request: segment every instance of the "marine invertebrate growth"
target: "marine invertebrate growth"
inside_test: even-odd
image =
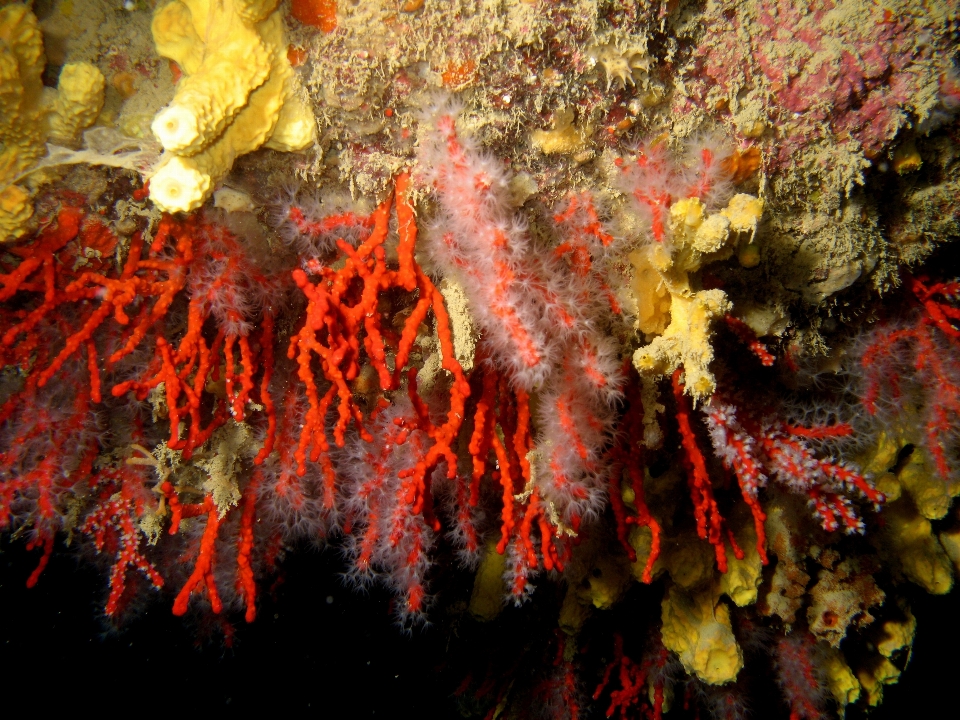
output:
[[[526,229],[511,210],[506,191],[506,178],[491,158],[482,155],[471,138],[462,139],[455,128],[459,107],[443,102],[425,121],[419,156],[423,177],[436,191],[440,206],[428,247],[433,262],[463,285],[471,312],[484,332],[483,351],[512,387],[520,415],[517,421],[518,438],[530,438],[530,413],[525,411],[530,391],[540,390],[541,408],[536,419],[540,431],[531,448],[519,443],[513,463],[506,463],[505,449],[493,433],[497,378],[485,370],[485,403],[477,408],[477,433],[471,446],[477,483],[490,449],[496,450],[500,464],[513,469],[512,480],[501,467],[504,482],[503,537],[498,548],[502,553],[510,537],[525,539],[526,550],[517,549],[516,578],[523,578],[538,565],[528,534],[538,511],[551,519],[542,525],[545,566],[554,566],[554,551],[545,537],[551,524],[559,535],[574,535],[584,519],[597,516],[605,501],[605,462],[602,451],[610,441],[622,377],[612,341],[601,333],[602,325],[621,308],[593,265],[601,263],[614,238],[603,229],[589,193],[570,197],[554,216],[557,232],[564,240],[551,255],[539,258]],[[513,535],[513,482],[522,477],[525,486],[520,497],[529,506],[519,535]],[[511,403],[510,394],[500,388],[499,403]],[[518,595],[527,581],[518,579],[513,583]]]
[[[32,197],[35,187],[24,180],[29,170],[46,152],[46,141],[62,144],[75,143],[79,132],[94,122],[103,104],[105,80],[100,71],[89,63],[69,63],[62,68],[57,92],[44,88],[42,78],[45,62],[42,37],[36,18],[27,5],[16,3],[0,8],[0,243],[17,239],[27,231],[33,214]]]
[[[671,375],[680,365],[684,366],[686,391],[700,401],[710,396],[717,385],[709,366],[713,358],[712,323],[729,313],[732,307],[723,289],[700,289],[692,275],[707,263],[728,259],[741,247],[753,241],[763,208],[763,200],[747,194],[730,195],[731,188],[729,162],[733,152],[713,138],[690,141],[685,158],[673,159],[661,142],[639,147],[634,161],[620,160],[622,175],[618,180],[643,222],[642,229],[649,234],[642,247],[629,256],[635,270],[633,289],[637,307],[637,328],[651,342],[635,351],[633,362],[641,376],[650,379]]]
[[[305,150],[315,140],[315,120],[298,93],[298,84],[288,59],[283,27],[276,0],[228,0],[222,3],[175,0],[157,9],[152,28],[159,54],[176,62],[184,74],[172,103],[155,117],[152,128],[166,151],[151,179],[150,197],[163,211],[184,211],[196,209],[212,194],[217,183],[228,173],[237,157],[263,146],[286,152]]]
[[[83,55],[111,78],[100,128],[77,150],[79,125],[42,118],[64,144],[14,184],[36,197],[37,223],[0,253],[0,531],[27,541],[29,566],[0,585],[51,583],[60,538],[99,558],[107,623],[126,621],[138,595],[160,596],[167,610],[224,629],[291,600],[300,546],[325,546],[349,588],[372,591],[371,611],[447,643],[439,681],[466,717],[668,716],[688,711],[736,719],[755,701],[763,717],[818,717],[858,700],[872,703],[902,668],[914,631],[900,583],[948,593],[960,558],[957,468],[957,284],[904,276],[909,292],[878,294],[912,243],[933,245],[950,235],[956,180],[954,92],[942,58],[949,20],[932,3],[910,14],[871,6],[863,27],[841,27],[859,1],[820,4],[800,16],[793,0],[758,0],[749,4],[564,2],[179,0],[121,10],[106,0],[56,0],[56,10],[83,20],[81,37],[49,43],[51,69]],[[144,136],[151,121],[167,152],[148,188],[135,182],[130,139],[93,145],[105,133]],[[59,107],[68,109],[77,77],[86,122],[95,112],[96,74],[63,70]],[[366,605],[364,598],[331,590],[324,572],[326,603],[307,602],[312,620]],[[910,312],[841,353],[857,324],[894,315],[903,296]],[[876,161],[857,197],[837,192],[860,171],[868,146]],[[319,122],[325,129],[314,151],[299,157],[252,149],[308,147]],[[923,213],[891,232],[906,196]],[[793,43],[770,19],[776,11],[798,23]],[[338,654],[374,646],[351,635],[336,644]],[[74,8],[102,10],[116,22],[96,23]],[[940,102],[938,128],[918,111]],[[57,177],[40,171],[66,158],[72,165]],[[243,634],[274,633],[282,623],[260,623]],[[915,121],[909,134],[890,143],[897,124]],[[789,234],[818,240],[795,252]],[[879,21],[884,47],[866,41]]]
[[[907,286],[917,307],[914,317],[908,326],[894,328],[880,327],[872,333],[860,353],[861,363],[865,372],[863,396],[863,404],[868,412],[884,417],[888,422],[907,405],[924,417],[923,446],[933,460],[938,474],[944,482],[952,484],[958,465],[957,423],[960,418],[960,364],[956,361],[960,348],[960,310],[957,306],[957,299],[960,294],[960,281],[932,283],[926,278],[908,277]]]

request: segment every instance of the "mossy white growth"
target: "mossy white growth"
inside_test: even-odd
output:
[[[444,298],[444,303],[448,312],[456,357],[465,373],[469,373],[473,369],[479,332],[474,319],[470,311],[466,294],[462,286],[452,278],[446,278],[437,286]],[[442,361],[439,342],[437,343],[438,352]]]
[[[244,454],[253,447],[253,434],[249,425],[230,420],[216,431],[211,439],[209,449],[204,452],[204,457],[197,457],[195,464],[207,473],[208,477],[203,483],[202,489],[212,497],[221,519],[225,516],[229,509],[237,504],[241,498],[237,477],[242,469]]]

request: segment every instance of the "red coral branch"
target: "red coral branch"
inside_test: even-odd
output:
[[[714,548],[718,570],[726,573],[728,565],[723,538],[724,521],[718,509],[704,458],[691,425],[689,400],[684,393],[684,386],[682,380],[682,368],[678,368],[673,374],[672,381],[676,407],[677,422],[680,431],[691,497],[693,502],[699,538],[708,540]]]
[[[191,594],[202,586],[206,589],[208,599],[213,612],[219,614],[222,609],[222,602],[218,593],[213,572],[216,553],[215,545],[221,521],[218,510],[211,496],[207,495],[202,503],[195,507],[184,507],[184,516],[206,514],[207,522],[200,543],[199,553],[193,571],[185,584],[176,597],[173,606],[173,615],[183,616],[187,610]]]
[[[960,294],[960,281],[930,283],[928,279],[908,276],[905,282],[920,310],[910,325],[898,327],[883,326],[874,331],[860,357],[865,377],[861,400],[870,415],[897,414],[906,399],[924,414],[925,448],[930,454],[939,475],[946,481],[952,477],[958,463],[955,427],[960,416],[960,310],[956,303]]]
[[[715,452],[727,468],[735,471],[743,497],[750,507],[753,514],[761,557],[766,563],[764,522],[765,517],[758,499],[759,490],[771,478],[789,490],[806,495],[812,504],[825,530],[832,531],[843,527],[848,533],[863,532],[864,526],[846,495],[854,492],[878,507],[885,499],[852,465],[818,458],[804,440],[808,438],[832,437],[848,435],[851,429],[845,425],[806,428],[786,424],[769,414],[758,417],[737,406],[718,392],[711,399],[705,410],[705,421],[709,429]]]
[[[661,531],[660,525],[650,512],[645,500],[644,485],[644,453],[639,439],[643,437],[643,407],[638,386],[635,381],[628,388],[626,395],[628,407],[621,420],[621,442],[612,448],[611,453],[614,463],[610,475],[610,501],[614,513],[618,538],[632,562],[636,562],[636,552],[627,539],[627,525],[632,524],[649,528],[651,535],[651,548],[641,578],[644,583],[652,583],[652,570],[659,556]],[[627,514],[621,487],[624,469],[626,470],[633,496],[633,504],[636,514],[632,516]]]
[[[760,361],[762,365],[769,367],[773,365],[776,358],[772,355],[764,344],[760,342],[752,328],[743,321],[733,315],[727,314],[724,319],[728,327],[737,337]]]
[[[98,504],[86,518],[81,528],[82,532],[92,535],[96,549],[101,553],[108,547],[113,548],[116,558],[110,573],[110,591],[105,607],[105,614],[112,617],[119,609],[122,596],[126,587],[126,577],[128,569],[138,569],[157,590],[164,586],[164,581],[157,570],[140,551],[140,532],[135,523],[139,515],[137,507],[136,493],[143,486],[139,476],[126,469],[120,471],[120,491]]]

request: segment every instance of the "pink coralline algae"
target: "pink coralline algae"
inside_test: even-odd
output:
[[[935,67],[936,54],[928,24],[934,21],[931,16],[899,15],[876,4],[763,0],[755,5],[724,12],[710,21],[689,72],[691,82],[700,86],[703,98],[714,88],[720,92],[717,100],[753,90],[772,99],[764,102],[766,113],[775,121],[780,138],[775,161],[781,167],[797,163],[796,153],[818,139],[856,140],[867,158],[876,156],[896,135],[900,129],[924,118],[936,96],[938,76],[945,70]]]

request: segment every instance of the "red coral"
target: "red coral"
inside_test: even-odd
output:
[[[779,639],[774,649],[774,662],[777,674],[784,696],[790,707],[790,720],[818,720],[825,716],[825,700],[828,691],[821,677],[816,654],[816,639],[808,633],[796,632]]]
[[[817,457],[804,440],[849,435],[854,431],[850,426],[841,424],[815,427],[791,426],[768,414],[758,416],[746,411],[718,392],[710,400],[704,411],[715,453],[727,468],[735,471],[744,499],[751,508],[758,537],[758,550],[766,563],[763,522],[765,517],[758,500],[758,491],[771,479],[792,492],[803,494],[809,499],[825,530],[834,531],[842,527],[849,533],[863,533],[864,522],[858,517],[847,495],[855,493],[878,507],[884,500],[883,495],[850,464]]]
[[[742,559],[744,555],[719,511],[706,465],[706,460],[701,450],[692,426],[690,417],[691,412],[689,399],[684,392],[682,368],[677,368],[672,377],[673,391],[676,404],[676,415],[684,453],[683,460],[687,470],[688,483],[694,508],[699,538],[708,540],[714,548],[718,570],[725,573],[728,567],[724,538],[724,530],[737,558]]]
[[[632,562],[636,562],[636,552],[627,540],[627,524],[633,524],[649,528],[651,535],[651,548],[641,578],[644,583],[652,583],[652,570],[659,556],[661,528],[659,523],[651,514],[645,500],[643,483],[644,477],[644,453],[639,439],[643,437],[643,406],[638,386],[635,381],[628,388],[626,395],[628,407],[621,421],[621,441],[611,449],[613,463],[610,476],[611,485],[609,494],[617,528],[617,536]],[[624,469],[627,474],[633,494],[633,504],[636,512],[636,516],[628,516],[622,495],[621,484]]]
[[[0,529],[14,528],[28,533],[28,550],[42,548],[43,554],[36,568],[27,579],[28,587],[34,587],[52,555],[55,535],[65,527],[69,499],[82,496],[87,489],[86,484],[93,483],[93,464],[98,451],[95,428],[90,410],[90,394],[81,389],[75,393],[56,394],[39,391],[29,381],[26,388],[14,398],[30,405],[30,411],[16,414],[0,425],[0,510]]]
[[[100,553],[109,547],[115,554],[115,560],[110,575],[110,591],[105,607],[105,612],[109,617],[117,613],[126,585],[127,569],[138,569],[157,590],[164,586],[164,581],[157,570],[140,551],[141,534],[136,522],[143,513],[143,483],[139,475],[127,468],[116,471],[106,471],[101,478],[115,477],[120,484],[120,491],[112,493],[116,486],[110,482],[101,493],[101,500],[86,517],[81,528],[83,532],[93,536],[95,546]]]
[[[923,414],[925,447],[933,459],[938,473],[944,481],[950,480],[957,466],[957,424],[960,419],[960,311],[956,304],[960,295],[960,281],[931,283],[928,279],[907,276],[906,284],[919,308],[908,325],[898,327],[885,324],[871,333],[860,355],[864,376],[862,403],[868,412],[888,421],[901,412],[905,405],[911,405]]]
[[[170,448],[183,450],[186,458],[225,421],[228,410],[242,420],[258,363],[249,341],[251,305],[250,294],[271,283],[251,266],[232,236],[194,216],[181,222],[164,215],[148,248],[139,232],[133,236],[121,271],[114,272],[109,261],[98,261],[91,270],[77,271],[71,258],[57,255],[74,239],[83,247],[101,244],[105,229],[96,219],[85,221],[79,208],[64,207],[34,243],[12,248],[23,260],[10,273],[0,274],[0,301],[17,301],[20,309],[4,314],[0,326],[0,361],[27,369],[27,386],[42,388],[83,348],[90,378],[90,400],[101,402],[100,349],[107,347],[106,367],[110,369],[135,352],[151,335],[156,335],[156,358],[140,378],[116,383],[111,391],[114,398],[133,391],[142,401],[152,389],[164,383],[170,422]],[[191,294],[186,330],[175,349],[159,330],[176,296],[188,286]],[[202,427],[201,398],[209,380],[219,380],[221,350],[225,358],[227,396],[206,427]],[[205,321],[212,316],[218,322],[219,332],[211,343],[201,335]],[[7,417],[23,399],[15,394],[0,411],[0,420]],[[181,417],[190,419],[187,438],[179,438]],[[236,357],[235,346],[239,346],[240,362]]]

